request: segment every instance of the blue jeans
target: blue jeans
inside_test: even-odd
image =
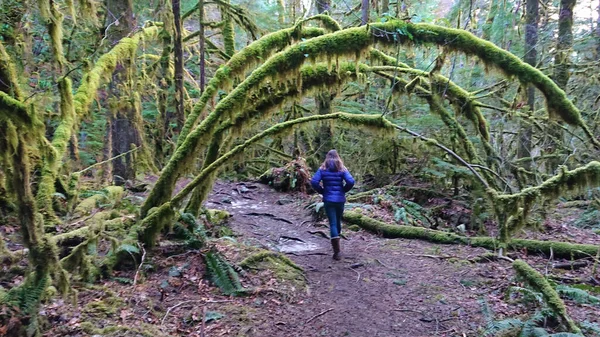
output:
[[[324,207],[329,221],[330,229],[330,236],[333,240],[333,238],[339,238],[341,231],[341,222],[344,209],[344,202],[324,202]]]

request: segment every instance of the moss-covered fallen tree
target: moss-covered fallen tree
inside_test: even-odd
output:
[[[581,333],[581,331],[570,317],[568,316],[564,302],[560,299],[559,295],[549,283],[546,278],[522,260],[515,260],[513,263],[513,267],[520,278],[521,278],[535,290],[541,293],[544,299],[554,314],[558,317],[561,322],[569,331],[577,334]]]
[[[390,224],[367,217],[355,211],[348,211],[344,213],[344,220],[349,223],[358,225],[359,227],[387,238],[395,238],[418,239],[441,244],[462,244],[494,250],[501,248],[501,242],[497,239],[490,237],[468,237],[449,232],[442,231],[419,227]],[[555,257],[570,258],[576,258],[594,256],[598,253],[600,246],[588,244],[579,244],[551,241],[543,241],[523,239],[512,239],[507,247],[516,250],[526,249],[528,252],[536,254],[541,253],[548,255],[552,253]]]

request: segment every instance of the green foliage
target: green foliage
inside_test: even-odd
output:
[[[576,302],[579,304],[585,304],[600,305],[600,298],[592,295],[587,292],[587,291],[580,289],[564,285],[558,285],[556,288],[557,292],[563,297],[567,298]]]
[[[242,294],[244,290],[241,285],[239,277],[237,273],[233,268],[217,251],[212,250],[207,253],[204,256],[207,269],[207,273],[212,283],[216,285],[225,295],[237,295]]]

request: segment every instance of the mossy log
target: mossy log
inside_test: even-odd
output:
[[[281,261],[292,268],[297,270],[303,272],[303,269],[296,264],[286,256],[280,253],[267,250],[261,250],[259,252],[249,256],[240,262],[238,265],[243,268],[248,268],[268,258],[272,258],[277,259]]]
[[[387,238],[395,238],[418,239],[436,243],[447,244],[461,244],[495,250],[501,246],[501,242],[497,239],[490,237],[471,237],[461,236],[454,233],[447,232],[425,228],[391,224],[370,218],[354,211],[348,211],[344,213],[344,221],[360,226],[364,229],[383,236]],[[594,256],[598,253],[600,246],[588,244],[576,244],[563,242],[531,240],[523,239],[512,239],[507,247],[517,250],[527,249],[529,253],[542,253],[548,255],[552,253],[555,257],[568,258],[576,258]]]
[[[546,278],[522,260],[515,260],[513,263],[513,267],[519,277],[523,279],[536,291],[542,293],[544,299],[553,312],[558,316],[564,325],[571,332],[579,334],[581,331],[570,317],[568,316],[564,302],[560,298],[558,294],[546,279]]]

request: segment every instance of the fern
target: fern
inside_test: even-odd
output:
[[[596,323],[592,323],[588,321],[585,321],[580,323],[580,326],[584,331],[589,333],[593,335],[597,335],[600,336],[600,325]]]
[[[509,288],[509,295],[513,293],[514,292],[521,294],[524,298],[523,297],[524,302],[528,303],[534,301],[539,304],[544,304],[543,295],[540,293],[526,288],[514,286]]]
[[[17,287],[13,288],[6,294],[4,299],[6,303],[18,307],[23,312],[28,314],[32,313],[36,310],[40,303],[42,296],[48,285],[48,277],[43,277],[42,279],[36,280],[35,274],[31,274],[23,284]]]
[[[552,312],[546,309],[542,309],[544,310],[538,311],[527,320],[524,324],[523,328],[519,337],[539,337],[548,336],[548,333],[544,329],[539,327],[543,323],[546,318],[552,315]]]
[[[509,318],[499,321],[492,322],[492,324],[487,326],[485,333],[484,331],[484,336],[489,336],[489,337],[514,335],[522,330],[524,326],[524,324],[520,319]]]
[[[225,295],[235,295],[241,293],[243,290],[237,273],[228,262],[223,259],[218,252],[215,252],[211,250],[205,256],[205,260],[207,267],[207,271],[209,275],[211,282],[215,284]]]
[[[589,293],[584,290],[564,285],[559,285],[555,288],[560,295],[576,302],[579,304],[593,304],[595,305],[600,304],[600,298],[589,294]]]

